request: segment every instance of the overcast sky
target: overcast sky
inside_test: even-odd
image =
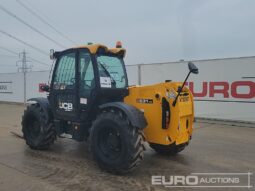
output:
[[[87,42],[100,43],[111,47],[115,46],[115,42],[120,39],[123,43],[123,46],[127,49],[126,64],[150,63],[174,61],[182,59],[186,60],[195,59],[204,59],[228,57],[251,56],[255,55],[255,0],[157,0],[127,0],[123,1],[119,0],[64,0],[19,0],[32,9],[39,15],[76,43],[72,43],[57,33],[39,20],[25,9],[15,0],[0,0],[0,5],[49,37],[68,48],[73,46],[87,44]],[[41,36],[0,9],[0,30],[8,33],[46,52],[52,48],[56,50],[63,50],[63,48]],[[47,56],[18,42],[0,33],[0,47],[4,47],[16,52],[20,52],[24,49],[28,52],[30,57],[41,61],[45,63],[51,63]],[[0,48],[0,72],[12,72],[17,70],[16,63],[18,57]],[[33,70],[44,70],[49,68],[33,61],[34,66]]]

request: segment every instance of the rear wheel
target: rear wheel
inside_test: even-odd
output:
[[[180,152],[185,149],[186,144],[183,144],[177,145],[174,143],[170,145],[163,145],[152,143],[150,143],[150,147],[156,151],[157,153],[165,155],[175,155]]]
[[[132,126],[126,117],[121,111],[113,110],[109,110],[101,113],[93,123],[90,138],[90,147],[93,155],[96,161],[101,168],[105,170],[113,173],[122,174],[128,172],[132,170],[139,165],[143,158],[143,153],[145,149],[144,144],[145,139],[142,130]]]
[[[30,148],[34,149],[43,150],[48,149],[54,142],[56,138],[56,132],[55,132],[53,124],[39,104],[33,104],[28,106],[24,113],[22,120],[22,130],[26,144],[30,146]]]

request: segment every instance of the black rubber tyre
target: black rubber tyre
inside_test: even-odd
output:
[[[55,132],[53,123],[51,121],[39,104],[32,104],[27,107],[22,118],[22,130],[26,144],[30,146],[30,148],[38,150],[44,150],[49,148],[54,142],[56,138],[56,132]]]
[[[177,145],[174,143],[170,145],[162,145],[158,144],[150,143],[150,147],[156,151],[157,153],[165,155],[175,155],[180,152],[185,149],[186,144],[183,144]]]
[[[145,149],[144,144],[145,138],[142,130],[132,126],[126,117],[121,111],[113,110],[109,110],[101,113],[94,122],[92,126],[90,137],[90,148],[94,158],[98,164],[102,169],[112,173],[119,174],[123,174],[129,172],[137,167],[143,159],[143,154]]]

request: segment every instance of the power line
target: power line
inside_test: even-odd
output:
[[[0,64],[1,68],[2,66],[7,67],[5,66],[10,67],[18,67],[16,65],[12,65],[4,64]]]
[[[47,64],[38,60],[31,57],[28,57],[29,59],[42,65],[49,66],[51,65],[49,64]],[[0,46],[0,49],[2,49],[13,54],[17,56],[20,54],[4,47]],[[13,57],[15,57],[14,55]]]
[[[17,56],[10,55],[0,54],[0,57],[4,57],[17,58]]]
[[[49,66],[50,66],[50,65],[35,59],[30,57],[28,57],[29,59],[42,65]]]
[[[66,35],[61,32],[53,26],[53,25],[46,21],[47,20],[43,18],[33,10],[26,5],[22,2],[20,0],[16,0],[17,2],[18,3],[29,12],[36,17],[42,22],[46,25],[52,29],[57,33],[70,42],[74,44],[77,44],[72,40]]]
[[[13,54],[18,55],[18,53],[4,47],[0,46],[0,49],[2,49],[8,52]]]
[[[36,32],[50,41],[54,42],[54,43],[63,48],[67,48],[66,47],[56,41],[40,31],[31,25],[26,22],[22,19],[17,16],[8,10],[6,9],[1,5],[0,4],[0,9],[17,20],[25,25],[31,29]]]
[[[0,29],[0,33],[1,33],[19,42],[26,45],[27,46],[38,51],[39,52],[45,55],[49,56],[50,55],[46,52],[28,43],[20,39],[19,39],[16,37]]]

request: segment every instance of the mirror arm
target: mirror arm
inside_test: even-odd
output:
[[[189,71],[189,72],[181,87],[182,88],[178,88],[178,93],[174,101],[173,102],[172,106],[175,107],[177,100],[182,90],[185,85],[185,84],[191,73],[191,71]]]

